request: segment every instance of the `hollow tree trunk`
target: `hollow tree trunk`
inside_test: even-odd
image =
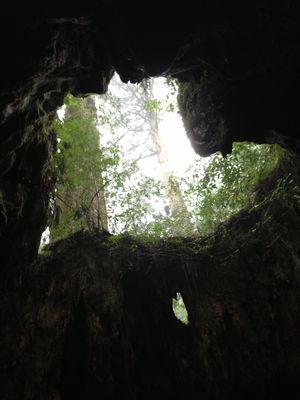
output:
[[[168,400],[177,398],[212,400],[288,399],[300,396],[300,268],[299,233],[300,213],[298,198],[287,199],[277,197],[270,203],[265,202],[250,212],[243,212],[222,228],[214,238],[182,241],[181,246],[177,239],[146,246],[127,237],[117,242],[108,235],[94,235],[80,232],[49,247],[49,253],[30,266],[25,265],[15,277],[15,287],[1,287],[2,301],[0,305],[0,399],[5,400],[69,400],[95,399]],[[188,312],[189,324],[185,325],[176,319],[172,310],[172,299],[178,291],[182,294]]]
[[[93,97],[87,97],[82,99],[69,99],[69,103],[66,107],[63,125],[59,128],[58,135],[61,142],[60,149],[60,153],[56,155],[56,167],[58,171],[58,182],[54,196],[54,213],[58,212],[57,224],[52,224],[50,228],[50,237],[52,241],[75,232],[81,228],[85,228],[92,230],[96,228],[108,230],[108,225],[104,184],[102,176],[101,151],[99,147],[99,132],[97,128],[96,111],[95,102]]]

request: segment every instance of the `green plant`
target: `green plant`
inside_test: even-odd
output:
[[[285,152],[278,146],[260,145],[249,143],[234,143],[232,153],[224,157],[219,153],[214,154],[206,165],[197,164],[187,178],[179,180],[168,171],[164,171],[163,183],[139,172],[139,162],[144,156],[139,146],[144,144],[150,152],[146,157],[156,155],[158,151],[154,152],[146,131],[153,127],[157,130],[158,120],[154,114],[168,109],[170,97],[176,93],[176,85],[169,81],[171,95],[165,103],[152,97],[147,92],[141,108],[139,104],[140,97],[136,95],[138,102],[130,102],[129,110],[124,107],[123,92],[118,96],[109,91],[107,95],[98,99],[98,116],[93,102],[89,99],[78,99],[68,94],[65,100],[66,114],[64,121],[56,120],[55,127],[59,140],[57,153],[53,157],[52,167],[57,179],[57,184],[50,203],[51,214],[50,225],[52,240],[60,239],[80,229],[109,229],[114,234],[125,232],[148,242],[162,238],[175,236],[190,237],[195,235],[195,227],[198,235],[205,235],[214,231],[219,224],[245,208],[253,206],[255,199],[255,187],[272,172]],[[153,206],[154,202],[167,197],[172,209],[165,213]],[[129,139],[133,142],[132,150],[124,151],[123,140]],[[282,182],[280,188],[282,193],[286,184]],[[145,91],[152,82],[144,83]],[[161,169],[166,163],[162,156]],[[130,109],[135,114],[133,118],[129,113]],[[135,118],[138,114],[142,115],[141,120]],[[105,135],[105,131],[109,131],[109,137]]]
[[[190,179],[184,182],[187,186],[185,193],[186,199],[194,213],[199,233],[204,234],[211,232],[217,227],[220,222],[224,221],[242,209],[251,206],[254,200],[256,186],[272,172],[284,154],[283,149],[278,146],[270,145],[258,145],[244,142],[242,143],[234,143],[232,153],[224,158],[218,152],[212,156],[210,162],[201,170],[199,166],[194,172]]]

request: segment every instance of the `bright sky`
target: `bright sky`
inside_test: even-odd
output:
[[[160,123],[160,127],[161,135],[165,143],[168,154],[168,159],[170,167],[178,176],[182,176],[195,161],[200,159],[193,149],[185,131],[182,120],[176,105],[177,104],[176,99],[177,93],[173,96],[172,101],[175,106],[174,112],[165,112],[162,120]],[[156,99],[163,101],[167,98],[168,92],[168,87],[164,82],[165,78],[156,78],[155,81],[154,91]],[[152,158],[144,160],[145,169],[149,170],[153,170],[153,160]],[[57,112],[58,116],[61,120],[64,118],[65,108],[64,104]],[[120,82],[120,79],[117,75],[114,79]],[[96,105],[98,102],[100,97],[96,96]],[[104,132],[109,136],[109,131]],[[123,87],[127,87],[125,83]]]
[[[161,101],[165,101],[169,93],[171,101],[175,107],[174,112],[165,112],[160,123],[160,128],[161,136],[166,146],[170,169],[178,176],[183,176],[186,172],[195,162],[195,161],[200,159],[200,156],[195,153],[185,131],[182,120],[177,107],[176,93],[172,96],[170,96],[169,89],[165,82],[165,78],[159,77],[161,78],[155,78],[154,93],[156,98]],[[148,173],[154,169],[154,158],[147,158],[141,163]],[[120,77],[116,74],[113,79],[110,89],[116,94],[118,93],[117,89],[113,86],[114,81],[121,83]],[[64,118],[65,106],[62,106],[57,112],[58,116],[61,120]],[[103,133],[109,137],[110,133],[108,130]],[[96,96],[96,106],[99,101],[99,96]],[[124,90],[126,90],[126,84],[123,84]],[[202,159],[204,164],[208,159]]]
[[[177,93],[171,95],[169,87],[165,83],[165,78],[160,77],[154,79],[154,98],[166,103],[167,95],[174,106],[174,112],[167,112],[161,113],[161,120],[159,126],[160,136],[164,143],[170,169],[178,177],[184,176],[187,170],[200,158],[194,151],[186,134],[181,117],[178,111],[177,104]],[[162,174],[158,162],[157,157],[153,156],[142,160],[138,163],[143,173],[151,176],[156,179]],[[115,96],[123,97],[127,89],[127,84],[122,83],[118,75],[115,75],[111,83],[109,88]],[[139,140],[138,135],[141,136],[143,133],[137,134],[130,140],[130,136],[126,136],[124,148],[126,153],[126,146],[131,147],[134,142]],[[110,131],[104,131],[102,126],[100,134],[110,137]],[[142,149],[147,155],[147,150]],[[98,96],[96,103],[100,100]]]
[[[181,117],[178,111],[177,106],[176,94],[172,97],[172,101],[175,106],[174,112],[165,112],[162,120],[160,124],[160,132],[165,143],[168,154],[169,165],[176,175],[182,176],[190,166],[194,164],[196,160],[199,160],[199,156],[194,151],[186,134]],[[154,93],[157,99],[162,101],[166,99],[168,92],[168,87],[164,82],[165,78],[155,78]]]
[[[181,117],[178,110],[177,103],[177,92],[172,94],[170,88],[166,83],[164,78],[158,78],[154,79],[153,94],[154,100],[159,100],[165,109],[170,102],[174,108],[174,112],[166,111],[159,112],[160,121],[158,126],[160,139],[164,143],[163,150],[166,156],[169,172],[173,175],[179,178],[183,177],[187,178],[191,175],[196,162],[200,160],[200,156],[195,153],[186,134]],[[104,96],[98,96],[96,99],[96,105],[98,104],[99,113],[109,115],[110,110],[115,115],[117,109],[112,106],[112,100],[109,93],[121,100],[121,104],[116,106],[121,108],[123,113],[127,113],[130,123],[125,129],[121,127],[118,135],[122,136],[124,132],[128,131],[119,144],[122,148],[126,158],[137,159],[140,155],[146,156],[152,152],[155,148],[148,133],[149,125],[145,125],[145,121],[138,116],[140,112],[143,113],[143,103],[141,108],[139,104],[143,97],[140,92],[140,87],[137,85],[122,83],[118,75],[114,75],[109,87],[108,97],[106,101]],[[138,161],[139,173],[150,177],[154,179],[163,181],[163,171],[156,155],[144,158]],[[168,202],[168,199],[163,197],[152,197],[151,205],[157,213],[164,213],[165,206]],[[111,140],[112,134],[108,123],[106,127],[100,124],[99,129],[101,133],[101,143]],[[136,185],[139,181],[139,176],[137,174],[133,176],[131,181]],[[207,162],[209,158],[203,159],[202,157],[201,164]],[[138,93],[134,96],[135,89]],[[148,216],[150,222],[152,216]],[[135,130],[138,125],[140,127]]]

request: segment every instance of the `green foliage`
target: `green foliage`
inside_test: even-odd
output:
[[[212,232],[220,222],[224,221],[242,209],[250,206],[254,200],[255,194],[255,187],[272,172],[284,153],[283,149],[278,146],[272,145],[257,145],[243,142],[234,144],[232,153],[224,158],[218,153],[212,156],[210,161],[202,171],[203,177],[199,177],[201,173],[200,168],[194,172],[192,179],[188,182],[186,181],[188,188],[185,193],[187,201],[193,210],[197,223],[197,228],[199,233],[204,234]]]
[[[50,228],[52,239],[60,239],[82,228],[100,228],[104,226],[99,210],[94,209],[93,202],[97,194],[104,193],[105,200],[106,216],[109,220],[109,231],[114,234],[122,232],[136,236],[145,241],[164,237],[177,236],[187,237],[195,235],[195,227],[199,235],[204,235],[213,231],[221,223],[244,208],[252,206],[255,198],[255,188],[259,182],[268,176],[284,153],[280,146],[258,145],[247,143],[235,143],[231,154],[224,158],[218,153],[214,154],[205,166],[197,164],[189,177],[177,182],[173,189],[182,193],[190,214],[167,215],[153,206],[164,197],[164,188],[161,182],[139,172],[139,140],[143,146],[142,152],[148,145],[143,135],[143,126],[135,116],[142,111],[137,103],[128,101],[129,97],[121,97],[108,90],[107,95],[100,98],[98,104],[98,116],[94,106],[83,107],[87,100],[75,98],[70,95],[65,98],[66,116],[64,121],[56,120],[55,127],[59,139],[58,150],[53,159],[53,169],[57,177],[56,191],[51,200],[51,213]],[[166,102],[150,98],[143,104],[144,112],[159,112],[174,111],[173,104],[169,101],[177,89],[176,83],[169,80],[170,95]],[[123,140],[133,142],[133,151],[124,151]],[[130,116],[128,109],[124,104],[130,104],[130,110],[138,113]],[[104,135],[107,130],[110,135]],[[153,151],[149,145],[148,151]]]
[[[163,189],[160,183],[152,178],[144,176],[139,176],[138,185],[132,182],[122,188],[116,186],[114,195],[110,202],[109,207],[111,214],[110,224],[112,232],[116,233],[121,231],[129,233],[134,235],[138,235],[148,229],[149,221],[149,216],[154,213],[152,202],[153,198],[160,197]]]
[[[179,320],[186,325],[188,325],[189,321],[188,320],[188,314],[182,297],[180,293],[177,293],[177,299],[172,299],[172,305],[173,311],[177,319]]]
[[[154,113],[161,112],[163,111],[163,107],[162,102],[156,99],[150,99],[146,101],[145,102],[145,110],[148,112]]]
[[[107,144],[118,149],[120,156],[118,164],[112,169],[108,169],[104,172],[104,176],[112,181],[108,188],[107,207],[110,231],[115,234],[122,232],[129,234],[137,235],[144,231],[154,211],[153,204],[162,197],[163,187],[160,181],[140,172],[139,163],[145,151],[153,155],[153,150],[147,143],[148,132],[146,132],[145,123],[143,119],[143,113],[148,106],[152,113],[159,105],[159,101],[154,100],[145,105],[129,91],[125,91],[124,86],[116,83],[115,91],[109,90],[107,94],[98,98],[100,133],[109,132]],[[129,88],[133,90],[133,84]]]
[[[161,197],[162,185],[152,178],[140,174],[138,166],[138,160],[124,156],[121,144],[121,140],[125,129],[129,129],[127,117],[118,98],[110,93],[103,103],[99,105],[100,114],[96,120],[96,109],[92,107],[86,107],[82,100],[69,95],[65,98],[66,115],[63,121],[57,120],[54,125],[59,140],[57,153],[53,157],[53,169],[57,178],[56,188],[50,203],[51,208],[50,223],[51,240],[57,240],[81,229],[103,228],[103,221],[96,221],[100,214],[93,204],[96,196],[100,192],[105,194],[105,212],[109,220],[110,232],[115,233],[126,231],[133,233],[141,232],[147,224],[147,219],[153,210],[152,199]],[[104,141],[101,130],[109,129],[110,139]],[[100,134],[96,124],[100,123]]]
[[[93,202],[93,198],[96,192],[106,185],[102,178],[102,174],[104,166],[116,163],[119,155],[108,149],[104,152],[99,152],[99,135],[96,126],[96,116],[94,106],[87,107],[83,102],[83,99],[78,99],[70,95],[65,98],[66,112],[66,116],[63,122],[59,120],[56,121],[54,126],[59,140],[57,152],[53,158],[53,166],[57,179],[56,189],[51,202],[51,211],[50,226],[51,236],[53,240],[60,239],[86,226],[91,223],[96,223],[93,214],[99,210],[92,209]]]
[[[195,233],[195,229],[194,225],[190,224],[185,224],[186,219],[185,216],[180,215],[172,216],[173,215],[167,216],[161,213],[157,213],[153,215],[153,220],[147,223],[142,231],[141,228],[136,234],[140,239],[147,240],[152,237],[157,238],[155,239],[166,237],[172,237],[176,236],[185,237],[193,236]]]

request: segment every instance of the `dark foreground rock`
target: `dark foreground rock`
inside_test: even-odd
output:
[[[2,400],[15,399],[170,399],[178,396],[187,399],[291,399],[292,393],[300,394],[299,378],[300,374],[300,217],[299,188],[290,173],[278,183],[277,190],[250,212],[243,212],[221,227],[213,236],[202,239],[170,239],[150,244],[143,244],[129,237],[118,238],[107,235],[80,232],[66,240],[54,244],[32,266],[21,268],[14,280],[14,287],[2,288],[0,350],[0,396]],[[178,291],[182,294],[189,315],[189,324],[185,325],[176,319],[172,310],[172,299]],[[267,181],[265,191],[269,190]]]

